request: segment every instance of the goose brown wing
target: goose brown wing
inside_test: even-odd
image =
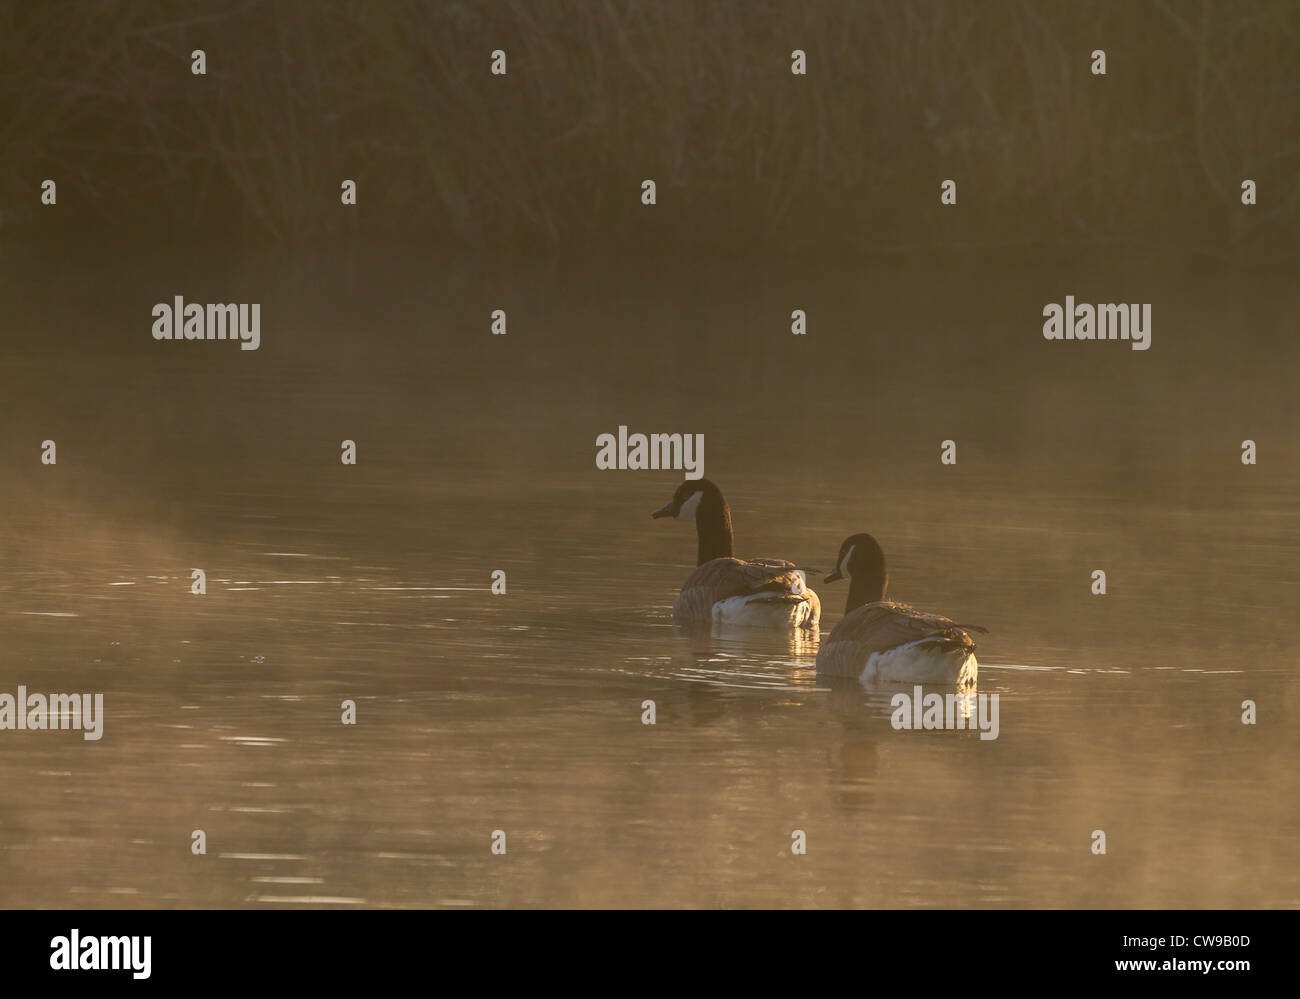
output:
[[[909,643],[929,638],[942,639],[965,646],[973,651],[976,646],[970,632],[985,632],[980,626],[962,625],[942,616],[918,611],[907,605],[890,602],[876,602],[857,608],[840,621],[833,630],[827,643],[854,642],[865,653],[881,652]]]
[[[768,559],[743,560],[732,558],[719,558],[701,565],[686,581],[674,605],[675,616],[696,620],[711,619],[713,604],[731,597],[748,595],[765,591],[795,593],[807,588],[793,563]]]

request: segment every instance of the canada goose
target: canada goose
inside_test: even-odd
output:
[[[687,579],[674,603],[674,620],[685,627],[708,624],[817,629],[821,605],[815,593],[806,586],[805,572],[788,561],[764,559],[741,560],[733,557],[733,540],[730,509],[720,489],[710,479],[685,480],[667,504],[651,514],[655,518],[673,517],[695,522],[698,537],[697,570]]]
[[[920,612],[906,605],[885,600],[888,579],[883,551],[870,534],[857,534],[846,539],[841,545],[835,569],[824,578],[826,583],[849,577],[850,585],[845,614],[819,649],[816,662],[819,674],[857,677],[863,681],[974,684],[978,668],[971,631],[985,632],[983,627],[962,625],[944,617]]]

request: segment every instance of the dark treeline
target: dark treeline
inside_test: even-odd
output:
[[[1300,6],[1292,0],[1184,0],[921,2],[887,0],[682,2],[271,0],[201,4],[104,2],[0,4],[0,245],[111,228],[155,242],[190,240],[299,244],[340,235],[371,243],[581,252],[623,247],[718,252],[765,248],[804,252],[940,246],[1132,241],[1227,251],[1254,245],[1295,253],[1300,167]],[[358,181],[359,206],[340,206],[342,179]],[[58,208],[38,203],[44,178],[58,181]],[[958,206],[939,206],[940,181],[958,182]],[[1241,206],[1241,181],[1258,183],[1259,205]],[[641,181],[658,184],[658,205],[640,204]],[[792,50],[807,52],[808,75],[791,75]],[[507,76],[488,71],[496,48],[507,52]],[[206,52],[207,76],[191,75],[193,49]],[[1091,74],[1092,50],[1106,52],[1107,75]]]

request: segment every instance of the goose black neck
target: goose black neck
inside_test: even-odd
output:
[[[873,569],[865,573],[858,573],[852,576],[845,611],[845,615],[866,604],[885,600],[888,581],[885,569],[882,564],[878,569]]]
[[[697,558],[697,566],[717,558],[733,557],[733,537],[731,517],[729,506],[719,493],[709,491],[703,496],[696,514],[696,520],[698,541]]]

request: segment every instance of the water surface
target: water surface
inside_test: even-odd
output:
[[[1294,617],[1300,577],[1292,342],[1282,335],[1290,293],[1281,279],[1199,273],[1137,274],[1102,261],[1089,269],[882,262],[837,271],[768,262],[639,267],[409,263],[379,270],[326,260],[316,273],[163,260],[130,274],[14,286],[5,339],[0,612],[0,689],[104,692],[105,737],[88,743],[74,733],[0,732],[0,905],[48,907],[363,906],[1300,906]],[[892,730],[888,692],[815,676],[816,643],[759,633],[697,638],[674,632],[670,605],[694,558],[689,527],[648,517],[681,481],[673,472],[597,472],[594,440],[622,424],[643,432],[705,433],[707,470],[732,503],[739,555],[784,557],[828,570],[845,534],[872,531],[890,558],[891,596],[983,626],[979,693],[999,695],[1000,736]],[[1038,333],[1043,303],[1090,296],[1155,302],[1153,347],[1046,343]],[[149,306],[179,293],[194,301],[262,300],[262,350],[150,340]],[[844,587],[816,585],[830,629],[843,611]],[[793,307],[809,310],[810,336],[788,335]],[[486,333],[494,307],[510,311],[508,337]],[[1260,465],[1240,464],[1240,441],[1259,439]],[[358,441],[359,464],[338,463],[341,440]],[[958,466],[937,461],[945,438],[958,440]],[[45,438],[58,441],[58,466],[38,463]],[[207,596],[189,593],[192,568],[207,572]],[[340,725],[342,700],[356,700],[358,725]],[[1259,725],[1241,724],[1243,700],[1258,704]],[[492,570],[507,572],[508,594],[490,593]],[[207,856],[190,853],[194,829],[207,832]],[[791,855],[792,831],[806,832],[808,855]],[[1101,568],[1109,593],[1091,595],[1091,571]],[[658,724],[642,725],[643,701],[655,701]],[[489,851],[496,829],[507,834],[506,856]],[[1107,833],[1106,856],[1090,852],[1096,829]]]

